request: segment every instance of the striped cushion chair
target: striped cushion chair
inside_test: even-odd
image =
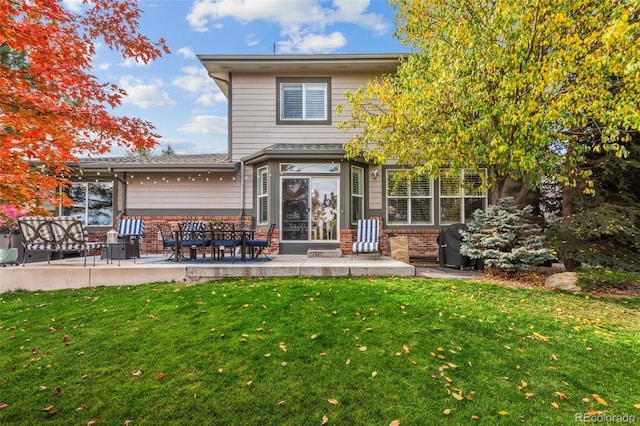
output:
[[[140,245],[144,229],[144,219],[121,219],[118,226],[118,237],[126,240],[129,239],[133,242],[135,241],[134,248],[136,257],[140,258]]]
[[[60,252],[80,252],[84,257],[84,266],[86,266],[86,258],[89,251],[93,251],[93,264],[95,267],[95,255],[97,250],[105,247],[105,243],[101,242],[88,242],[86,236],[82,221],[74,217],[58,217],[50,219],[51,227],[56,244],[56,250]]]
[[[50,264],[51,252],[56,251],[56,245],[50,224],[50,219],[46,217],[32,216],[18,219],[19,226],[23,237],[23,266],[25,266],[27,258],[27,252],[32,251],[47,251],[47,260]]]
[[[356,257],[360,253],[376,253],[376,258],[380,256],[379,239],[379,219],[362,219],[358,220],[357,229],[357,240],[353,243],[352,250],[352,260],[355,253]]]

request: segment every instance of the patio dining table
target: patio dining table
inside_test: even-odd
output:
[[[240,241],[241,252],[240,259],[242,262],[246,262],[248,260],[246,255],[247,243],[248,240],[251,239],[254,234],[254,229],[242,228],[240,229],[233,229],[233,238],[241,240]],[[174,239],[175,243],[174,250],[175,253],[180,253],[180,248],[183,247],[182,242],[182,233],[178,230],[174,230]],[[181,256],[176,254],[175,259],[176,262],[181,262]],[[194,250],[190,247],[190,253]],[[213,252],[212,257],[213,259]]]

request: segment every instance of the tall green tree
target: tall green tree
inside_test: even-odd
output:
[[[346,131],[358,131],[346,146],[349,157],[363,155],[368,160],[379,163],[391,158],[435,178],[442,169],[487,168],[494,202],[501,197],[507,178],[522,180],[535,187],[544,175],[553,174],[555,179],[568,187],[574,187],[580,178],[588,178],[590,171],[578,167],[585,155],[577,140],[595,131],[603,137],[591,150],[611,152],[620,157],[626,156],[630,131],[640,128],[640,22],[640,4],[636,1],[600,0],[546,1],[528,0],[389,0],[396,12],[397,37],[414,52],[401,61],[396,73],[373,80],[355,92],[347,93],[348,102],[339,109],[350,112],[350,119],[339,125]]]

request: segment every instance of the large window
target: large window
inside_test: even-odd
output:
[[[257,172],[257,220],[258,224],[267,224],[269,219],[268,216],[268,169],[266,166],[258,169]]]
[[[386,201],[387,223],[391,225],[408,224],[419,224],[424,225],[433,224],[433,183],[431,179],[425,176],[413,177],[410,181],[407,176],[403,176],[399,170],[388,170],[386,174]]]
[[[459,174],[451,175],[444,171],[440,177],[440,224],[469,223],[473,218],[473,212],[479,209],[486,210],[487,196],[486,189],[482,186],[486,175],[486,170],[480,170],[478,173],[468,169],[464,169]]]
[[[351,171],[351,218],[352,224],[357,224],[358,220],[364,219],[364,169],[356,166],[352,166]]]
[[[330,80],[326,78],[277,78],[278,99],[277,104],[277,124],[330,124]]]
[[[70,206],[62,209],[62,214],[69,216],[78,216],[83,218],[85,224],[89,226],[113,226],[113,182],[96,182],[94,183],[73,183],[69,190],[68,195],[74,203]]]

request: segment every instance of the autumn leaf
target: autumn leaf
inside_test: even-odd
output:
[[[550,403],[554,408],[558,409],[559,407],[558,403],[554,401],[550,402]]]
[[[410,350],[408,346],[405,344],[404,343],[403,348],[404,354],[408,355],[409,353],[410,355]]]
[[[548,342],[549,340],[550,339],[546,336],[544,336],[536,332],[534,332],[533,335],[533,337],[537,340]]]
[[[325,415],[323,415],[321,425],[325,425],[328,424],[329,420],[327,416]]]
[[[606,401],[597,394],[592,394],[593,398],[601,405],[605,406],[609,406],[608,405],[607,401]]]
[[[446,409],[443,411],[443,415],[449,415],[451,413],[451,409]]]
[[[318,335],[316,334],[311,335],[311,340],[315,340],[316,339]]]
[[[537,396],[534,393],[530,392],[526,392],[525,395],[526,398],[529,399],[533,399]]]
[[[371,377],[374,378],[376,377],[378,373],[376,372],[378,371],[374,371],[371,373]]]
[[[561,392],[556,392],[554,394],[561,400],[565,400],[569,398],[563,393]]]
[[[358,345],[358,347],[357,345],[359,351],[363,352],[367,350],[367,346]]]
[[[9,405],[5,403],[0,403],[0,409],[5,409],[9,407]]]
[[[158,372],[160,373],[156,374],[155,379],[156,380],[160,380],[166,375],[162,372]]]
[[[503,410],[502,410],[498,412],[499,415],[504,416],[510,414],[507,411]]]
[[[400,421],[398,420],[394,420],[388,425],[391,426],[400,426]]]
[[[640,409],[640,402],[639,404],[635,404],[634,403],[633,408],[638,409]]]
[[[338,404],[338,401],[336,399],[332,398],[331,398],[327,400],[330,404],[334,405]]]
[[[458,392],[452,392],[452,396],[456,399],[460,401],[464,399],[462,392],[456,393]]]
[[[140,370],[138,370],[132,374],[134,377],[138,377],[142,375],[142,371]]]

